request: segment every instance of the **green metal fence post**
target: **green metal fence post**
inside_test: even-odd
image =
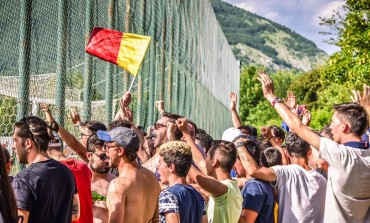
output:
[[[113,75],[114,67],[111,63],[107,63],[106,68],[106,79],[105,100],[105,119],[106,123],[110,123],[112,119],[112,113],[113,87]],[[108,8],[108,28],[114,29],[115,24],[116,0],[110,0]]]
[[[166,54],[165,56],[166,32],[167,32],[166,25],[166,17],[165,10],[162,10],[164,18],[162,22],[162,30],[161,37],[162,35],[161,44],[161,51],[160,72],[160,85],[159,89],[160,89],[159,95],[159,99],[161,100],[165,100],[164,91],[164,86],[165,88],[164,82],[166,73],[165,68],[165,62]],[[165,101],[165,105],[166,104],[169,102]],[[162,6],[163,8],[163,5]]]
[[[173,13],[169,13],[170,14],[166,17],[168,18],[167,35],[166,39],[169,46],[168,49],[169,50],[167,58],[168,58],[167,65],[168,63],[168,68],[167,87],[167,100],[169,105],[169,109],[167,109],[171,112],[174,112],[172,108],[173,108],[172,98],[173,98],[172,92],[173,82],[173,55],[174,35],[174,30],[173,25],[174,27],[173,18]],[[174,9],[173,1],[169,1],[168,3],[168,7],[170,7],[172,12]]]
[[[18,96],[19,100],[17,112],[17,120],[19,120],[25,116],[26,116],[29,104],[29,92],[30,70],[30,61],[31,39],[31,22],[32,4],[32,0],[21,0],[20,12],[21,16],[20,23],[20,29],[19,52],[19,70],[18,68],[19,76],[19,81]]]
[[[87,120],[91,118],[91,103],[92,81],[92,65],[93,61],[91,56],[89,54],[85,53],[84,75],[84,84],[83,105],[83,120]],[[85,22],[85,45],[87,45],[92,27],[93,1],[86,1]]]
[[[56,89],[56,108],[57,106],[56,120],[60,125],[64,126],[65,104],[65,91],[66,85],[65,87],[66,77],[66,51],[67,39],[66,41],[67,35],[67,22],[68,14],[67,5],[68,3],[64,0],[58,0],[58,25],[57,56],[57,65],[56,72],[57,76]]]
[[[137,125],[142,125],[144,124],[142,120],[141,121],[142,114],[142,110],[143,106],[144,106],[142,102],[143,92],[143,83],[144,67],[146,63],[144,63],[139,74],[138,79],[137,99],[136,114],[136,121]],[[138,15],[139,25],[138,29],[140,34],[144,34],[145,21],[145,17],[146,3],[144,0],[141,0],[137,1],[140,6]]]
[[[179,103],[178,104],[179,96],[178,92],[179,86],[179,38],[180,34],[179,29],[180,31],[179,23],[180,19],[179,18],[178,9],[178,5],[177,4],[174,8],[175,14],[174,12],[173,17],[174,21],[172,23],[174,27],[173,28],[173,36],[172,53],[174,56],[173,60],[172,58],[173,70],[173,78],[174,82],[170,84],[172,84],[172,90],[173,94],[172,103],[173,106],[176,110],[172,112],[178,113]]]
[[[156,12],[156,8],[157,1],[152,1],[152,4],[154,4],[151,9],[151,24],[150,35],[153,37],[150,46],[150,66],[149,87],[149,93],[148,114],[148,119],[149,125],[153,124],[154,120],[154,114],[155,114],[154,110],[155,82],[155,75],[156,69],[155,71],[156,55]]]
[[[132,9],[131,8],[131,0],[126,0],[126,12],[125,17],[124,32],[130,32],[131,14]],[[123,82],[124,92],[127,91],[128,91],[130,79],[131,79],[130,76],[131,74],[127,71],[125,69],[124,73]]]

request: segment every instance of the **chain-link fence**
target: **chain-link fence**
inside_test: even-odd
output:
[[[118,101],[129,86],[132,76],[120,68],[84,53],[92,28],[97,26],[145,35],[153,37],[142,67],[132,90],[134,100],[131,106],[135,113],[135,123],[147,127],[159,117],[153,103],[157,100],[164,99],[166,110],[189,118],[216,138],[220,137],[223,130],[232,125],[228,107],[228,92],[233,91],[239,92],[239,68],[225,37],[216,19],[209,0],[196,1],[190,0],[94,0],[87,1],[75,0],[29,0],[9,1],[1,0],[0,15],[0,42],[0,131],[1,136],[11,136],[14,122],[24,116],[30,114],[39,115],[39,103],[44,102],[50,104],[58,123],[67,124],[66,115],[69,109],[77,109],[84,120],[93,119],[109,123],[118,108]]]

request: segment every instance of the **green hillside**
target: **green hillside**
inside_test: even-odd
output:
[[[243,64],[252,65],[262,65],[272,70],[289,69],[308,71],[320,64],[327,58],[327,54],[316,47],[315,43],[305,38],[286,27],[278,24],[267,19],[227,3],[220,0],[211,0],[217,18],[230,44],[235,55]]]

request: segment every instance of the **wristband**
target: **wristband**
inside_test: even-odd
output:
[[[235,148],[238,148],[246,145],[244,145],[244,142],[239,142],[241,141],[237,142],[235,146],[237,147]]]
[[[274,107],[276,103],[283,103],[283,100],[280,98],[275,98],[271,103],[272,107]]]

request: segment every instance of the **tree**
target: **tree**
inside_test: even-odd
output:
[[[369,54],[370,48],[370,4],[368,0],[346,0],[344,7],[346,15],[342,16],[338,11],[331,18],[322,18],[322,24],[330,28],[337,37],[331,41],[342,49],[330,57],[328,63],[322,70],[323,80],[325,80],[326,84],[333,83],[338,83],[358,88],[364,83],[370,79],[370,58]]]

